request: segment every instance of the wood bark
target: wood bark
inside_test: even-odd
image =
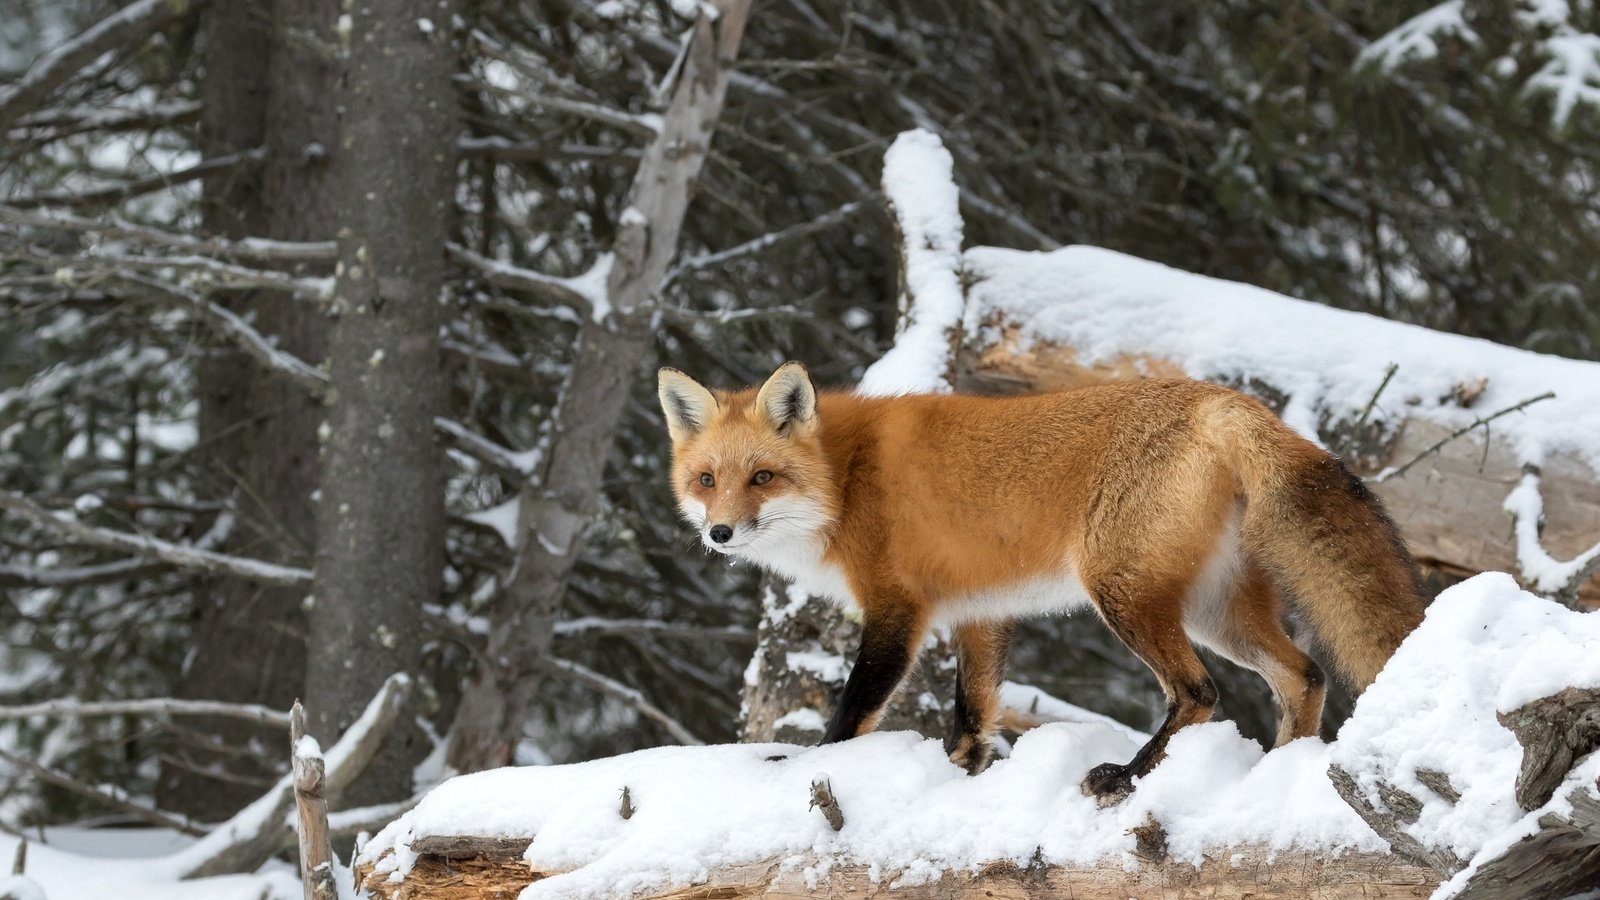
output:
[[[1378,835],[1386,840],[1396,855],[1413,863],[1428,867],[1446,875],[1451,875],[1465,867],[1468,861],[1458,857],[1447,848],[1429,847],[1405,831],[1404,827],[1418,821],[1423,805],[1422,800],[1388,782],[1381,782],[1378,787],[1379,803],[1373,803],[1352,775],[1338,766],[1332,766],[1328,773],[1336,791]]]
[[[230,167],[208,177],[203,185],[201,208],[205,233],[223,238],[266,237],[292,241],[327,239],[333,232],[326,161],[309,148],[332,146],[335,138],[334,66],[295,34],[327,34],[338,13],[338,0],[271,0],[261,3],[221,3],[209,7],[203,21],[207,76],[201,82],[200,152],[207,159],[264,147],[262,163]],[[220,334],[211,336],[197,372],[199,450],[207,494],[235,498],[238,524],[222,551],[309,569],[317,536],[312,497],[320,482],[316,435],[324,414],[320,403],[298,386],[274,374]],[[268,587],[222,576],[200,584],[195,648],[175,693],[182,699],[257,702],[283,710],[304,693],[306,654],[303,603],[307,587]],[[179,764],[164,761],[157,785],[157,804],[205,819],[225,819],[279,776],[272,767],[199,747],[174,748]],[[242,290],[214,295],[217,303],[275,340],[278,349],[315,364],[325,358],[324,320],[316,310],[284,293]],[[194,727],[230,745],[274,745],[280,737],[271,731],[231,720],[202,720]]]
[[[458,770],[469,771],[507,763],[540,691],[543,673],[538,661],[548,654],[565,586],[584,544],[584,532],[598,514],[601,478],[636,375],[653,354],[652,303],[674,257],[692,189],[707,155],[723,105],[729,71],[742,37],[750,0],[713,0],[716,17],[700,14],[658,133],[645,149],[622,216],[606,284],[606,309],[587,317],[579,333],[575,358],[561,395],[545,465],[519,499],[519,533],[512,572],[493,609],[486,661],[464,694],[453,730],[449,760]]]
[[[1083,866],[991,864],[974,873],[952,873],[926,884],[889,889],[896,873],[879,871],[875,880],[868,867],[857,865],[832,866],[809,885],[804,869],[819,861],[803,858],[786,868],[778,859],[716,869],[703,883],[676,886],[638,895],[639,900],[678,900],[751,897],[778,898],[880,896],[913,900],[986,900],[993,898],[1070,897],[1080,900],[1124,900],[1128,898],[1256,898],[1262,900],[1428,897],[1440,881],[1439,873],[1383,854],[1349,853],[1338,856],[1302,851],[1269,852],[1248,846],[1206,858],[1198,868],[1185,862],[1145,862],[1129,870],[1120,858]],[[376,898],[398,900],[509,900],[546,873],[534,871],[521,857],[528,841],[486,841],[455,837],[447,853],[429,852],[424,845],[415,865],[402,881],[390,881],[367,864],[356,867],[357,880]]]
[[[1514,734],[1525,750],[1516,788],[1517,801],[1525,809],[1531,811],[1547,804],[1578,758],[1600,749],[1600,689],[1568,688],[1553,695],[1537,700],[1497,717],[1500,723]]]
[[[1518,572],[1516,547],[1503,501],[1522,478],[1522,467],[1509,443],[1492,428],[1478,430],[1446,444],[1402,476],[1369,483],[1399,525],[1415,557],[1425,566],[1456,577],[1487,571]],[[1056,343],[1026,340],[1018,324],[999,321],[996,341],[980,345],[969,342],[963,352],[959,385],[962,390],[987,393],[1014,393],[1064,389],[1116,379],[1185,376],[1185,372],[1173,361],[1131,354],[1093,363],[1081,362],[1076,348]],[[1541,473],[1545,510],[1542,544],[1554,555],[1565,560],[1585,551],[1600,537],[1600,477],[1576,458],[1556,454],[1546,461]],[[1349,422],[1325,422],[1323,435],[1333,447],[1350,443],[1347,459],[1359,475],[1372,476],[1390,466],[1402,466],[1451,433],[1447,428],[1413,418],[1381,427],[1369,422],[1359,429]],[[1287,395],[1283,386],[1256,382],[1235,385],[1279,408]],[[1592,578],[1579,591],[1580,600],[1590,608],[1600,605],[1600,578]]]
[[[424,11],[406,0],[375,0],[354,6],[336,37],[349,56],[337,99],[342,111],[332,163],[339,259],[328,341],[331,380],[320,500],[317,507],[316,600],[307,618],[317,643],[307,662],[306,691],[317,734],[342,734],[387,674],[415,671],[420,659],[423,605],[438,600],[442,578],[445,512],[443,458],[433,423],[445,408],[445,384],[439,339],[444,313],[445,247],[452,218],[457,110],[452,78],[457,62],[452,2],[430,3]],[[411,795],[413,768],[426,746],[416,729],[403,727],[348,798],[359,805]]]
[[[1551,812],[1539,818],[1537,832],[1517,842],[1498,857],[1480,863],[1451,897],[1455,900],[1522,900],[1526,898],[1564,898],[1593,890],[1600,882],[1600,783],[1574,785],[1568,796],[1570,812]]]
[[[300,868],[305,900],[337,900],[337,889],[334,881],[333,858],[328,829],[327,798],[324,789],[326,771],[324,758],[314,741],[306,741],[304,708],[297,702],[291,711],[290,740]]]

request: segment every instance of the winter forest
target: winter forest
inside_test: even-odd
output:
[[[1189,0],[521,0],[0,0],[0,898],[786,897],[876,889],[890,896],[1564,897],[1600,887],[1600,552],[1600,5],[1590,0]],[[936,632],[877,733],[815,749],[860,641],[860,617],[705,547],[675,501],[656,368],[670,365],[715,388],[758,386],[786,359],[804,362],[817,386],[875,393],[1033,393],[1116,379],[1187,375],[1245,391],[1349,466],[1388,507],[1437,602],[1365,695],[1331,683],[1320,735],[1273,748],[1280,703],[1254,671],[1203,653],[1220,695],[1211,724],[1186,727],[1128,800],[1106,809],[1078,792],[1089,766],[1133,755],[1168,703],[1151,670],[1090,612],[1020,622],[1001,690],[1001,760],[972,778],[945,759],[958,669],[948,633]]]

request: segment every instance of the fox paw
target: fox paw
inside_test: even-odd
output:
[[[951,762],[965,770],[970,775],[975,776],[987,769],[993,758],[992,746],[987,740],[965,733],[951,743],[947,743],[948,756]]]
[[[1082,792],[1087,796],[1095,798],[1100,808],[1106,808],[1120,803],[1133,792],[1133,775],[1129,766],[1112,763],[1106,763],[1097,766],[1088,773],[1081,785]]]

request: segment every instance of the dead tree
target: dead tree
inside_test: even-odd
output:
[[[640,160],[614,246],[605,260],[603,287],[588,303],[577,339],[575,358],[562,390],[541,467],[524,486],[519,501],[518,535],[512,572],[494,607],[486,656],[464,693],[453,729],[450,762],[462,771],[506,763],[536,700],[545,674],[537,662],[548,655],[563,594],[599,505],[601,477],[635,377],[653,354],[655,302],[672,261],[696,180],[708,154],[746,22],[749,0],[717,0],[702,7],[680,65],[669,71],[671,100]]]

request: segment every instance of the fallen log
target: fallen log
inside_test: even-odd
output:
[[[900,900],[998,900],[1029,897],[1072,897],[1078,900],[1124,900],[1129,897],[1220,898],[1247,896],[1261,900],[1428,897],[1441,881],[1440,873],[1385,854],[1350,853],[1339,856],[1303,851],[1269,853],[1249,846],[1205,859],[1198,867],[1182,861],[1146,862],[1129,868],[1121,858],[1079,867],[993,863],[975,872],[950,873],[921,884],[896,886],[897,873],[878,872],[861,865],[834,865],[819,873],[817,857],[778,859],[716,869],[706,881],[638,895],[637,900],[678,900],[755,897],[783,899],[824,896],[878,896]],[[536,872],[521,858],[528,842],[456,837],[444,840],[424,838],[412,843],[418,859],[402,880],[393,881],[372,862],[356,867],[357,880],[371,896],[385,900],[513,900],[525,886],[556,873]]]

